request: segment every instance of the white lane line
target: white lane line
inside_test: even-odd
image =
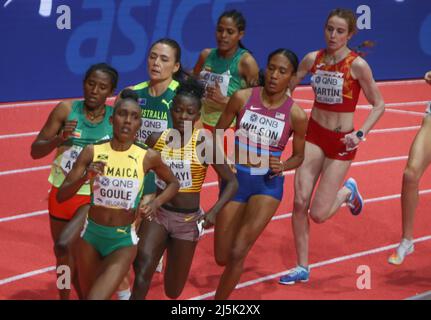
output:
[[[316,263],[309,265],[310,269],[317,268],[357,258],[371,255],[386,251],[391,250],[397,247],[400,243],[395,243],[397,244],[393,244],[376,248],[369,250],[347,255]],[[238,284],[234,289],[239,289],[250,286],[267,281],[280,277],[288,272],[289,268],[287,270],[252,280]],[[215,291],[214,291],[198,296],[188,299],[191,300],[201,300],[209,298],[215,296]],[[414,240],[414,244],[415,243],[423,242],[431,240],[431,234]]]
[[[0,135],[0,140],[3,139],[11,139],[25,137],[31,136],[35,136],[40,132],[38,131],[34,131],[36,132],[32,132],[22,133],[14,134]]]
[[[42,269],[36,270],[26,273],[18,275],[0,280],[0,286],[8,283],[23,279],[31,277],[36,275],[41,274],[55,270],[56,268],[55,266],[51,266],[51,267],[44,268]]]
[[[31,277],[38,274],[55,270],[55,266],[51,266],[43,269],[37,270],[23,274],[18,275],[4,279],[0,280],[0,285],[19,280]],[[366,199],[363,201],[366,203],[381,202],[389,200],[400,198],[400,194],[391,195],[374,198]],[[336,262],[347,260],[343,257],[329,260],[328,261],[310,265],[311,268],[318,266],[322,266],[327,264],[336,263],[332,261],[338,260]],[[265,281],[285,274],[287,270],[283,271],[274,275],[257,279],[253,284]],[[275,216],[270,220],[274,221],[290,218],[293,215],[291,213],[287,213]],[[431,239],[431,235],[426,237],[417,239],[415,242],[419,242],[424,241]],[[431,193],[431,189],[420,190],[419,194],[426,194]],[[212,292],[202,296],[197,297],[192,299],[209,297],[216,292]],[[356,257],[366,255],[362,253],[357,253],[357,254],[346,256],[349,257]],[[204,234],[209,234],[214,232],[214,228],[209,230],[205,230]],[[395,247],[399,244],[395,244],[384,248],[390,248],[384,250],[388,250]],[[243,287],[248,285],[240,284],[239,286]],[[420,240],[425,238],[427,240]],[[259,280],[260,279],[266,279],[264,280]],[[41,270],[46,270],[42,272]],[[237,289],[241,287],[237,287]]]
[[[426,291],[428,292],[424,292],[424,293],[413,296],[406,299],[404,300],[431,300],[431,291]]]
[[[13,170],[3,171],[0,172],[0,176],[2,176],[16,174],[31,172],[35,171],[46,170],[51,168],[51,165],[46,165],[48,166],[30,167],[32,168],[17,169]]]
[[[42,211],[37,211],[29,213],[22,214],[10,216],[2,218],[0,218],[0,223],[3,222],[11,221],[21,219],[37,216],[42,215],[44,215],[48,213],[48,210],[40,210]]]
[[[385,103],[385,107],[390,109],[396,107],[407,107],[424,105],[425,106],[429,101],[430,100],[426,100],[422,101],[417,101],[403,102]],[[306,99],[294,99],[296,102],[301,103],[310,103],[308,104],[314,103],[314,100]],[[371,105],[367,104],[360,104],[356,106],[356,107],[360,109],[371,109],[372,107]]]

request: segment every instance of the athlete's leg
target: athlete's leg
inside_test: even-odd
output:
[[[156,269],[158,263],[167,245],[168,237],[167,230],[161,225],[153,221],[142,220],[138,234],[140,239],[138,243],[138,252],[133,265],[135,273],[135,278],[131,298],[132,300],[145,299],[149,289],[153,275]]]
[[[246,203],[239,202],[233,201],[229,201],[224,207],[216,216],[216,222],[214,230],[214,250],[216,263],[221,266],[225,266],[227,262],[234,238],[238,231],[240,226],[240,222],[242,218],[246,205]]]
[[[227,299],[237,284],[243,271],[243,265],[246,257],[251,248],[266,226],[271,220],[279,205],[280,201],[271,196],[261,195],[251,196],[246,207],[234,240],[225,269],[222,275],[216,292],[215,299]]]
[[[292,227],[295,241],[295,245],[297,256],[297,264],[308,268],[309,232],[309,226],[308,211],[314,187],[322,169],[325,157],[322,150],[317,146],[311,143],[306,142],[304,154],[304,162],[296,171],[294,185],[294,204],[292,218]]]
[[[345,161],[325,158],[320,178],[310,209],[310,217],[317,223],[322,223],[334,215],[342,204],[347,201],[351,193],[349,189],[344,186],[340,188],[345,178],[347,172],[351,165],[351,161]]]
[[[120,284],[127,274],[136,255],[137,246],[133,245],[133,246],[122,247],[109,254],[108,256],[104,257],[100,266],[99,271],[87,296],[87,300],[107,300],[111,298]]]
[[[77,265],[79,281],[80,286],[82,294],[84,299],[87,299],[90,290],[97,276],[99,268],[102,262],[102,257],[93,246],[86,241],[79,237],[77,248],[78,255],[77,260]]]
[[[404,171],[403,178],[401,199],[402,209],[402,238],[412,240],[413,238],[413,233],[414,217],[419,198],[418,189],[420,179],[431,161],[431,116],[426,116],[424,119],[421,127],[415,138],[410,150],[408,162]]]
[[[183,289],[188,278],[189,273],[196,246],[199,242],[172,238],[168,240],[167,253],[167,257],[166,268],[164,276],[164,286],[166,295],[171,299],[175,299],[179,297]]]

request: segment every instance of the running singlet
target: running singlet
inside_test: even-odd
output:
[[[139,95],[139,104],[141,108],[141,112],[142,124],[140,129],[137,134],[137,139],[140,141],[145,142],[148,137],[154,132],[162,132],[167,129],[172,127],[172,120],[170,112],[170,109],[172,105],[172,101],[176,94],[176,90],[179,85],[178,81],[172,80],[167,90],[162,95],[155,97],[151,96],[149,92],[149,81],[138,84],[133,87],[133,90]]]
[[[253,87],[251,95],[247,103],[241,110],[237,120],[236,129],[236,143],[241,148],[249,150],[250,148],[256,152],[265,152],[270,153],[276,156],[280,156],[286,145],[291,134],[291,130],[289,121],[290,117],[290,113],[293,103],[292,98],[288,97],[284,104],[277,108],[269,109],[264,106],[260,98],[262,87]]]
[[[314,106],[320,109],[336,112],[354,112],[357,104],[361,88],[358,80],[352,78],[351,67],[353,62],[358,56],[357,52],[352,51],[341,61],[333,65],[328,65],[323,61],[327,52],[323,49],[318,52],[314,63],[310,71],[312,73],[311,84],[315,93],[315,97]]]
[[[199,78],[203,82],[205,86],[215,87],[216,82],[219,84],[222,94],[229,97],[238,90],[246,87],[246,82],[240,75],[238,66],[243,55],[248,51],[240,47],[231,58],[225,59],[218,56],[217,49],[212,49],[204,62]],[[212,126],[216,125],[221,114],[220,107],[215,104],[212,101],[204,99],[203,102],[202,115],[201,115],[203,123]]]
[[[123,209],[128,210],[136,208],[139,204],[142,195],[144,182],[144,176],[143,161],[147,151],[146,146],[136,143],[132,144],[130,148],[126,151],[116,151],[111,148],[110,141],[94,145],[94,151],[93,162],[98,161],[106,162],[103,175],[97,176],[91,183],[92,187],[91,200],[92,205],[100,206],[117,209]]]
[[[112,126],[110,123],[109,119],[113,112],[113,108],[109,106],[105,106],[105,114],[103,120],[98,123],[92,123],[86,118],[84,110],[84,101],[74,101],[72,105],[72,109],[66,120],[77,120],[77,125],[73,135],[60,146],[67,146],[68,148],[60,154],[58,151],[52,166],[48,180],[54,187],[59,188],[63,182],[67,174],[69,173],[83,148],[87,145],[95,143],[102,140],[110,139],[113,135]],[[90,188],[88,183],[86,183],[78,190],[77,194],[84,195],[90,195]]]
[[[160,152],[163,160],[170,168],[178,180],[180,184],[179,192],[200,192],[205,178],[208,166],[201,163],[196,153],[196,145],[200,130],[194,129],[192,136],[189,141],[185,146],[178,149],[173,149],[168,145],[166,140],[169,139],[169,132],[172,130],[168,130],[164,131],[158,140],[154,147],[154,149]],[[156,177],[156,183],[159,188],[163,189],[166,187],[165,183]]]

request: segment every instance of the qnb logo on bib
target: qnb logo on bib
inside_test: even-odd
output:
[[[238,134],[249,139],[256,144],[260,144],[270,146],[277,147],[282,136],[285,125],[285,122],[271,117],[266,116],[253,112],[247,109],[244,115],[241,120]]]
[[[167,129],[168,125],[168,124],[167,120],[151,119],[142,119],[142,124],[140,129],[137,133],[137,137],[139,141],[140,140],[144,141],[154,132],[162,132]]]
[[[95,205],[113,208],[118,208],[128,210],[132,208],[139,191],[139,179],[106,177],[108,176],[102,176],[96,178],[93,185],[93,200]]]
[[[315,74],[312,76],[311,81],[316,97],[316,101],[320,103],[331,104],[338,104],[343,103],[343,88],[344,82],[343,73],[319,70],[317,70]]]
[[[200,75],[200,79],[201,79],[205,86],[215,87],[217,82],[219,86],[221,91],[222,92],[223,96],[227,96],[229,84],[231,76],[229,72],[228,71],[222,74],[218,74],[207,71],[203,70],[205,71],[201,71]]]
[[[180,189],[184,189],[192,187],[192,180],[191,165],[189,160],[181,160],[167,159],[162,160],[168,165],[175,176],[178,180],[180,184]],[[166,183],[157,177],[156,178],[156,184],[159,188],[164,189],[166,188]]]
[[[72,147],[65,151],[62,155],[60,166],[64,173],[67,174],[71,171],[72,168],[83,148],[78,146],[72,146]]]

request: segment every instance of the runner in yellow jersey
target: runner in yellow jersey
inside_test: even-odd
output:
[[[170,200],[177,193],[179,186],[177,180],[168,167],[163,162],[159,154],[148,148],[135,142],[136,134],[141,125],[140,108],[136,100],[128,97],[116,103],[111,121],[113,126],[113,139],[96,144],[87,146],[81,153],[72,169],[59,189],[57,196],[57,201],[62,202],[73,196],[86,181],[90,180],[91,190],[91,204],[86,222],[79,241],[78,272],[82,294],[85,299],[110,299],[127,273],[136,254],[136,247],[138,240],[134,227],[134,222],[138,214],[148,217],[153,216],[160,206]],[[139,206],[143,190],[145,175],[149,170],[153,170],[168,186],[154,200],[145,205]]]
[[[181,84],[174,99],[171,111],[174,129],[166,129],[163,133],[153,133],[147,141],[148,145],[159,151],[164,162],[168,164],[180,183],[180,189],[177,195],[159,208],[156,216],[152,221],[144,220],[141,225],[139,234],[143,236],[139,243],[138,254],[134,264],[135,274],[135,280],[131,299],[144,299],[149,289],[157,264],[166,248],[167,258],[164,280],[165,293],[169,297],[174,299],[180,296],[187,280],[196,246],[201,235],[203,225],[207,227],[215,223],[215,217],[237,190],[237,180],[227,164],[214,164],[214,159],[212,137],[193,126],[200,117],[201,100],[204,90],[196,80],[191,78]],[[200,207],[200,194],[207,170],[210,163],[226,186],[218,200],[208,212],[204,213]],[[157,177],[156,182],[159,193],[166,188],[166,183]]]

